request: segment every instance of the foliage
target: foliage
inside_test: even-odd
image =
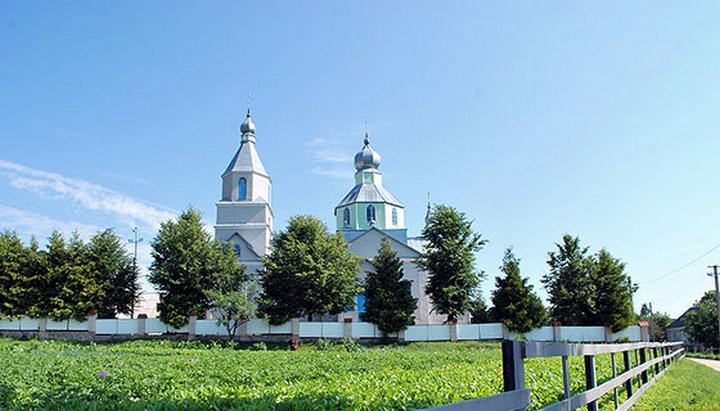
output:
[[[632,298],[633,288],[629,286],[630,280],[625,271],[625,264],[611,255],[607,250],[601,249],[595,257],[589,277],[594,292],[592,318],[591,323],[608,327],[615,333],[626,328],[634,322],[635,316],[632,310]]]
[[[99,318],[113,318],[118,314],[131,314],[140,294],[140,286],[138,282],[138,272],[129,253],[125,249],[120,238],[109,228],[92,236],[88,245],[88,262],[91,274],[100,287],[95,304]]]
[[[30,314],[31,308],[38,297],[38,282],[44,275],[45,265],[36,240],[32,239],[30,247],[25,247],[18,235],[14,232],[7,231],[0,234],[0,316],[11,317],[18,317]]]
[[[239,271],[243,270],[229,247],[212,240],[204,230],[201,216],[196,210],[189,208],[178,217],[176,221],[170,220],[162,223],[158,234],[152,242],[152,261],[149,280],[159,290],[160,298],[158,305],[160,317],[165,323],[179,328],[187,323],[189,314],[196,313],[200,318],[204,318],[204,313],[211,305],[211,300],[205,291],[216,289],[236,277]]]
[[[493,321],[490,311],[487,306],[484,300],[477,290],[470,303],[470,307],[471,323],[474,324],[488,323]]]
[[[33,238],[27,248],[15,233],[7,232],[0,234],[0,315],[16,317],[27,315],[35,317],[50,317],[57,320],[73,319],[84,320],[90,310],[96,310],[101,317],[113,317],[118,313],[129,313],[136,300],[139,288],[136,271],[132,267],[131,260],[118,237],[109,229],[94,235],[87,244],[82,241],[77,232],[73,234],[68,242],[59,231],[54,231],[48,239],[46,250],[40,250],[37,241]]]
[[[264,342],[260,341],[260,342],[253,343],[250,347],[250,350],[257,351],[267,351],[267,346]]]
[[[697,309],[688,313],[685,325],[685,330],[691,340],[696,343],[700,343],[708,347],[720,347],[720,333],[718,327],[718,315],[716,297],[716,292],[714,291],[707,291],[700,301],[696,303]]]
[[[632,310],[632,295],[637,286],[631,284],[629,276],[625,272],[625,264],[604,249],[593,256],[588,255],[588,247],[581,247],[579,238],[565,234],[562,244],[556,244],[557,250],[548,254],[549,272],[543,276],[542,281],[549,295],[551,317],[565,325],[575,326],[590,325],[601,325],[609,327],[614,331],[618,331],[633,323],[635,316]]]
[[[257,303],[254,298],[257,294],[257,287],[255,283],[251,281],[244,281],[240,278],[235,288],[222,290],[218,289],[209,290],[206,292],[211,302],[211,307],[215,309],[218,317],[218,324],[225,326],[229,339],[234,339],[238,329],[242,325],[254,318],[257,311]]]
[[[562,244],[556,244],[557,251],[547,253],[549,257],[547,262],[550,268],[550,272],[543,276],[542,281],[548,291],[550,306],[550,314],[553,319],[569,326],[592,325],[593,311],[592,297],[594,292],[592,288],[589,276],[592,265],[592,260],[588,255],[588,248],[579,247],[579,238],[565,234]]]
[[[416,263],[418,267],[428,272],[428,280],[426,291],[434,306],[434,311],[448,316],[448,321],[453,321],[470,310],[473,291],[480,285],[481,276],[474,267],[475,257],[475,252],[479,251],[486,242],[481,236],[472,230],[472,223],[464,214],[449,206],[443,205],[437,205],[432,209],[422,234],[423,238],[427,241],[426,249]]]
[[[497,394],[502,391],[501,355],[499,344],[471,342],[449,343],[418,343],[394,347],[364,348],[350,353],[342,342],[322,351],[304,345],[300,351],[276,350],[261,351],[226,349],[220,345],[197,341],[142,340],[110,344],[78,343],[55,341],[16,341],[0,338],[0,408],[7,410],[44,410],[48,409],[79,410],[135,410],[160,409],[168,411],[222,409],[265,410],[277,409],[320,410],[411,410]],[[532,408],[536,409],[562,398],[562,366],[559,358],[525,359],[526,387],[532,390]],[[582,356],[574,356],[569,359],[571,395],[585,390]],[[598,383],[602,384],[612,377],[609,355],[597,355],[596,359]],[[715,382],[706,386],[713,389]]]
[[[532,290],[533,286],[527,284],[528,278],[521,278],[518,258],[513,254],[512,249],[508,248],[505,253],[500,270],[506,275],[502,277],[496,277],[496,287],[492,294],[492,304],[491,315],[493,319],[506,325],[511,332],[524,333],[544,325],[547,321],[547,313],[540,298]]]
[[[659,342],[666,341],[666,329],[672,321],[668,314],[652,311],[651,305],[643,303],[640,312],[640,320],[648,322],[649,328],[650,340]]]
[[[685,359],[670,367],[665,375],[651,387],[647,391],[632,408],[635,411],[675,410],[694,411],[720,410],[720,373],[710,368]]]
[[[311,318],[315,315],[336,314],[353,305],[354,299],[361,290],[358,280],[360,270],[359,259],[351,254],[341,234],[329,234],[326,226],[317,218],[310,216],[296,216],[291,218],[286,229],[275,233],[272,240],[272,253],[262,259],[264,267],[259,273],[262,289],[260,303],[260,312],[268,317],[271,324],[283,324],[294,314],[306,315]]]
[[[386,339],[388,334],[401,331],[414,324],[414,312],[417,307],[417,299],[412,296],[410,281],[402,278],[404,274],[401,260],[397,256],[397,252],[393,251],[388,240],[383,237],[378,253],[371,262],[375,271],[368,272],[365,281],[365,312],[361,313],[362,320],[376,325]]]

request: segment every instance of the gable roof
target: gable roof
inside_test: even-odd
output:
[[[245,247],[241,253],[240,259],[241,261],[246,260],[259,260],[260,257],[248,241],[238,232],[234,232],[225,242],[232,242],[233,238],[238,237]],[[254,258],[250,258],[250,259],[243,257],[245,250],[248,250]]]
[[[692,306],[684,312],[681,316],[676,319],[669,325],[668,325],[666,329],[677,328],[684,328],[687,317],[689,313],[698,309],[698,307],[694,306]]]
[[[400,258],[418,258],[421,254],[417,250],[399,241],[383,231],[375,227],[372,227],[349,242],[351,253],[355,247],[356,251],[363,243],[370,242],[375,242],[376,246],[372,256],[362,256],[365,257],[371,257],[375,255],[379,246],[381,238],[386,238],[391,242],[391,247],[397,251]]]

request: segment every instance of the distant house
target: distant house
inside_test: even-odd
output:
[[[693,306],[684,312],[681,316],[676,319],[667,327],[666,332],[667,339],[672,342],[677,341],[681,341],[686,344],[690,344],[689,338],[685,331],[685,323],[690,312],[697,310],[697,306]]]

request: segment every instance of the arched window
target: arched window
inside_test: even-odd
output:
[[[344,227],[348,227],[350,224],[350,212],[348,208],[345,208],[343,211],[343,225]]]
[[[367,206],[366,211],[366,219],[368,223],[374,223],[376,219],[375,207],[371,204]]]
[[[237,258],[240,258],[241,256],[241,245],[236,243],[233,248],[234,248],[234,252]]]
[[[247,194],[247,180],[243,177],[242,176],[239,180],[238,185],[238,200],[246,200]]]
[[[398,215],[397,210],[398,209],[394,208],[392,210],[392,222],[393,226],[397,226],[398,224]]]

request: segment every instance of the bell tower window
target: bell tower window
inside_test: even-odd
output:
[[[375,222],[376,218],[375,207],[371,204],[367,206],[366,211],[366,218],[367,222],[371,224]]]
[[[397,226],[398,224],[398,213],[396,208],[393,208],[392,211],[391,215],[392,217],[392,224],[393,226]]]
[[[350,211],[348,208],[344,208],[343,213],[343,225],[344,227],[348,227],[350,224]]]
[[[238,185],[238,200],[246,200],[247,196],[247,180],[243,177],[242,176],[239,180]]]

